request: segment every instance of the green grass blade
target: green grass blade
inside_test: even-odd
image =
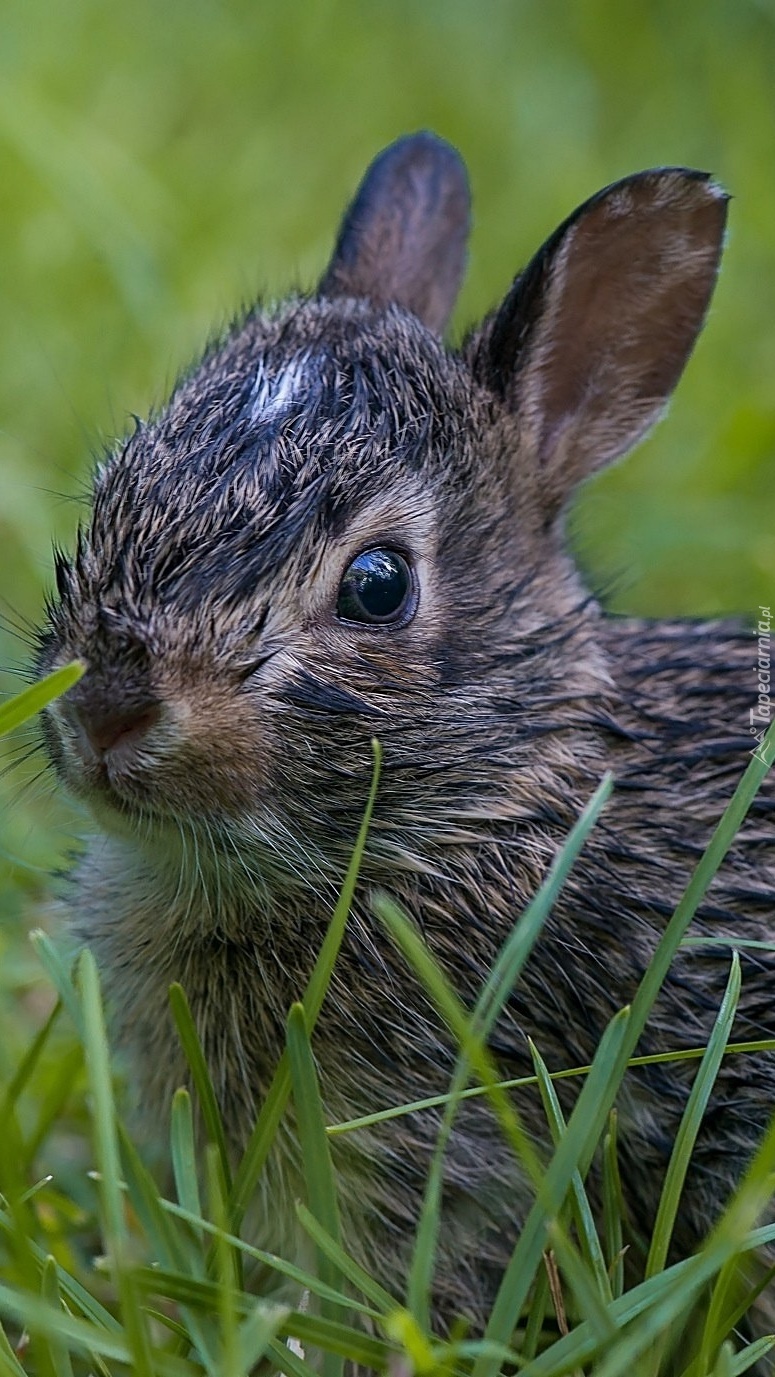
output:
[[[705,852],[700,860],[678,905],[659,942],[632,1003],[631,1018],[625,1045],[627,1060],[632,1056],[658,994],[681,942],[710,884],[724,860],[775,757],[775,722],[773,722],[758,753],[752,757],[741,780],[728,804]]]
[[[228,1226],[226,1196],[218,1151],[216,1145],[208,1144],[205,1150],[206,1181],[211,1214],[219,1230],[215,1238],[214,1260],[215,1264],[216,1306],[220,1332],[218,1360],[206,1364],[211,1377],[243,1377],[239,1365],[238,1340],[238,1298],[241,1272],[237,1251],[232,1248],[226,1233]]]
[[[733,1258],[744,1249],[755,1249],[775,1240],[775,1225],[750,1232],[756,1219],[770,1201],[772,1176],[775,1169],[775,1118],[769,1128],[742,1182],[706,1243],[698,1254],[673,1265],[626,1292],[610,1305],[611,1316],[623,1333],[622,1341],[609,1350],[603,1366],[595,1369],[596,1377],[608,1377],[627,1372],[641,1354],[674,1322],[688,1312],[710,1280]],[[531,1377],[558,1377],[592,1361],[599,1353],[599,1345],[588,1323],[583,1322],[568,1335],[560,1339],[531,1363]]]
[[[179,983],[175,982],[169,988],[169,1000],[179,1039],[187,1061],[197,1093],[206,1133],[209,1139],[217,1148],[224,1180],[231,1190],[231,1174],[225,1130],[201,1043],[184,989]]]
[[[57,1309],[61,1308],[61,1298],[59,1289],[57,1264],[53,1256],[48,1256],[43,1269],[42,1278],[41,1293],[44,1299],[53,1307]],[[61,1340],[51,1337],[49,1341],[51,1360],[57,1377],[73,1377],[73,1370],[72,1365],[67,1347]]]
[[[4,1284],[0,1283],[0,1311],[22,1326],[27,1326],[57,1342],[66,1343],[70,1349],[116,1361],[128,1366],[134,1377],[139,1370],[135,1365],[134,1351],[124,1330],[119,1331],[103,1329],[82,1318],[71,1316],[32,1294],[19,1295]],[[153,1354],[151,1371],[154,1377],[195,1377],[202,1372],[200,1368],[174,1355],[157,1350]]]
[[[78,965],[80,980],[83,1032],[87,1072],[92,1099],[95,1151],[100,1177],[99,1186],[105,1242],[112,1275],[121,1297],[123,1318],[131,1350],[135,1377],[153,1377],[150,1344],[145,1319],[138,1304],[127,1261],[127,1233],[123,1208],[119,1151],[107,1039],[96,965],[90,951],[81,953]]]
[[[117,1269],[125,1253],[126,1231],[120,1183],[121,1175],[108,1047],[96,967],[90,952],[84,951],[79,961],[84,1039],[87,1071],[94,1109],[95,1149],[100,1179],[106,1245],[114,1265]]]
[[[60,1267],[59,1272],[59,1288],[70,1307],[78,1311],[97,1326],[119,1333],[122,1326],[104,1306],[74,1278]],[[34,1240],[30,1239],[29,1244],[41,1277],[48,1255]],[[13,1225],[8,1214],[0,1210],[0,1228],[8,1239],[12,1237]]]
[[[190,1094],[183,1088],[178,1088],[173,1098],[171,1117],[171,1157],[175,1184],[179,1203],[193,1216],[201,1215],[201,1205],[197,1172],[197,1160],[192,1108]],[[196,1231],[201,1239],[201,1230]]]
[[[722,1343],[727,1336],[736,1332],[739,1324],[757,1298],[775,1279],[775,1265],[767,1268],[754,1284],[745,1286],[741,1298],[739,1284],[740,1256],[734,1255],[721,1270],[714,1286],[703,1329],[703,1342],[699,1359],[687,1368],[683,1377],[693,1377],[707,1367],[708,1358]]]
[[[328,1125],[327,1136],[333,1137],[370,1127],[417,1112],[446,1107],[452,1097],[452,1092],[445,1092]],[[706,1045],[638,1056],[628,1058],[628,1068],[675,1063],[691,1060],[701,1060],[705,1054]],[[775,1039],[759,1039],[742,1042],[729,1042],[725,1049],[724,1056],[743,1055],[775,1051]],[[533,1075],[500,1079],[496,1082],[501,1090],[506,1091],[537,1086],[537,1078]],[[581,1065],[576,1067],[564,1068],[548,1073],[553,1082],[587,1076],[590,1065]],[[476,1085],[454,1094],[459,1101],[489,1096],[488,1086]]]
[[[75,661],[54,671],[43,679],[23,690],[0,707],[0,736],[4,735],[30,719],[55,699],[72,687],[84,675],[85,667],[81,662]]]
[[[58,1074],[56,1080],[38,1102],[38,1115],[37,1120],[27,1139],[28,1160],[33,1161],[59,1119],[64,1107],[71,1098],[83,1067],[83,1048],[76,1044],[60,1057],[58,1064]]]
[[[25,1377],[25,1373],[7,1337],[4,1327],[0,1324],[0,1371],[4,1377]]]
[[[31,942],[44,968],[62,1003],[70,1016],[82,1042],[84,1041],[83,1028],[82,1009],[70,970],[65,965],[56,947],[46,933],[41,930],[31,932]]]
[[[287,1377],[318,1377],[317,1370],[308,1363],[288,1346],[288,1344],[278,1340],[273,1340],[269,1345],[268,1351],[279,1372],[285,1373]]]
[[[610,1283],[598,1234],[581,1176],[577,1170],[572,1177],[570,1195],[572,1213],[583,1256],[596,1283],[598,1295],[604,1302],[612,1298]],[[528,1042],[537,1078],[543,1106],[553,1143],[558,1146],[567,1129],[560,1103],[544,1062],[533,1041],[529,1037]],[[597,1312],[603,1328],[611,1329],[604,1310]]]
[[[363,1330],[337,1320],[293,1309],[281,1323],[278,1333],[284,1338],[290,1337],[328,1352],[336,1353],[354,1362],[359,1360],[371,1365],[384,1366],[387,1358],[394,1350],[392,1345],[368,1335]],[[218,1304],[218,1284],[212,1280],[203,1282],[188,1276],[170,1273],[154,1268],[139,1268],[136,1273],[138,1285],[144,1295],[164,1297],[192,1309],[213,1313]],[[234,1292],[234,1302],[237,1313],[242,1316],[250,1315],[256,1303],[255,1297],[242,1292]],[[341,1297],[342,1304],[349,1305],[347,1297]]]
[[[612,1019],[602,1037],[588,1077],[578,1098],[564,1135],[547,1170],[537,1198],[526,1219],[518,1242],[507,1267],[485,1330],[485,1340],[497,1346],[508,1346],[517,1324],[532,1281],[538,1269],[545,1244],[548,1221],[557,1217],[576,1171],[585,1176],[619,1087],[623,1068],[622,1050],[628,1031],[629,1011],[624,1009]],[[481,1359],[474,1364],[474,1377],[496,1377],[492,1359]]]
[[[548,872],[537,893],[514,924],[499,953],[475,1005],[474,1018],[484,1041],[489,1036],[541,934],[547,918],[569,876],[582,849],[612,793],[613,777],[607,774],[585,806],[558,854],[554,857]]]
[[[532,1140],[523,1132],[518,1115],[508,1095],[502,1090],[493,1059],[483,1043],[478,1029],[473,1027],[471,1018],[442,970],[432,956],[419,933],[397,904],[383,894],[377,894],[373,902],[374,911],[420,980],[460,1048],[459,1063],[467,1062],[479,1077],[497,1115],[504,1135],[522,1162],[536,1186],[543,1180],[543,1170]]]
[[[157,1261],[166,1269],[200,1277],[204,1270],[204,1263],[196,1245],[183,1235],[182,1228],[169,1213],[164,1210],[156,1185],[125,1130],[119,1126],[122,1156],[130,1199]],[[218,1336],[216,1324],[209,1315],[181,1308],[191,1342],[196,1348],[207,1371],[214,1374],[218,1371]]]
[[[352,903],[377,793],[382,758],[379,742],[372,740],[374,762],[371,786],[364,814],[342,888],[327,932],[313,970],[303,1001],[306,1023],[311,1035],[319,1014],[339,950]],[[281,1119],[290,1092],[291,1082],[287,1056],[284,1052],[261,1110],[254,1130],[235,1177],[231,1200],[232,1230],[238,1230],[259,1178]]]
[[[633,1001],[629,1023],[619,1051],[619,1058],[625,1064],[632,1056],[671,963],[705,893],[742,823],[775,755],[775,723],[773,723],[758,754],[753,756],[704,853],[657,947]],[[489,1325],[486,1336],[498,1342],[506,1341],[500,1329],[509,1308],[505,1304],[500,1308],[501,1292],[490,1322],[499,1324],[491,1335]],[[494,1377],[493,1368],[477,1364],[474,1377]],[[677,1296],[673,1295],[665,1306],[676,1314],[681,1314],[680,1306],[676,1309]],[[612,1071],[612,1077],[618,1086],[624,1066],[617,1065]]]
[[[297,1003],[292,1006],[288,1019],[287,1042],[293,1097],[310,1211],[338,1246],[341,1242],[339,1212],[329,1145],[325,1133],[325,1121],[319,1086],[305,1021],[303,1006]],[[340,1288],[342,1279],[329,1254],[321,1250],[317,1253],[320,1278],[334,1288]],[[322,1363],[325,1377],[341,1377],[342,1361],[337,1355],[326,1354]],[[331,1307],[324,1301],[321,1308],[322,1315],[331,1317]]]
[[[624,1286],[623,1220],[624,1214],[624,1200],[619,1170],[617,1137],[618,1121],[617,1110],[613,1109],[609,1117],[609,1126],[603,1142],[602,1194],[603,1198],[603,1230],[612,1297],[617,1298],[623,1294]]]
[[[753,1366],[761,1361],[775,1347],[775,1336],[770,1335],[762,1337],[748,1345],[739,1353],[732,1358],[731,1365],[732,1377],[739,1377]]]
[[[48,1043],[49,1038],[62,1010],[62,1000],[58,998],[51,1012],[22,1059],[6,1090],[0,1114],[0,1120],[5,1112],[14,1107],[20,1095],[27,1089],[30,1080]]]
[[[545,1320],[549,1310],[551,1301],[548,1275],[545,1267],[537,1270],[532,1294],[529,1302],[527,1320],[522,1342],[519,1346],[520,1361],[525,1364],[535,1356],[541,1339]]]
[[[235,1373],[235,1377],[241,1377],[254,1371],[257,1364],[263,1357],[274,1340],[278,1331],[291,1313],[289,1308],[280,1306],[270,1307],[264,1304],[256,1304],[252,1312],[243,1322],[238,1331]]]
[[[135,1273],[138,1285],[146,1296],[153,1296],[171,1301],[182,1307],[187,1306],[206,1315],[215,1312],[218,1304],[218,1284],[212,1279],[201,1280],[187,1273],[169,1271],[161,1267],[146,1268],[138,1267]],[[278,1274],[299,1283],[300,1290],[307,1290],[333,1302],[342,1310],[356,1309],[369,1318],[378,1318],[379,1314],[374,1309],[351,1301],[345,1294],[335,1292],[316,1278],[291,1264],[270,1256]],[[242,1291],[236,1291],[236,1304],[241,1316],[247,1316],[256,1298]],[[236,1236],[225,1234],[224,1239],[234,1248],[242,1243]],[[214,1233],[218,1232],[213,1224]]]
[[[297,1201],[296,1212],[302,1225],[319,1250],[328,1257],[340,1274],[345,1277],[352,1287],[372,1301],[378,1312],[384,1315],[398,1308],[398,1302],[375,1280],[347,1254],[340,1244],[325,1230],[319,1221],[303,1203]]]
[[[469,1036],[475,1039],[480,1047],[485,1044],[541,932],[547,917],[577,857],[611,792],[612,781],[609,775],[602,782],[576,824],[535,897],[520,916],[506,939],[478,998],[469,1022]],[[461,1096],[467,1085],[473,1069],[471,1051],[463,1044],[456,1064],[451,1087],[428,1175],[407,1282],[407,1307],[423,1332],[430,1331],[430,1302],[440,1222],[445,1156]]]
[[[360,1364],[368,1368],[385,1369],[396,1351],[395,1345],[351,1327],[324,1317],[294,1310],[280,1328],[281,1336],[294,1338],[306,1348],[313,1346],[326,1352],[339,1355],[353,1365]]]
[[[645,1271],[646,1278],[663,1269],[668,1255],[682,1190],[700,1127],[718,1072],[734,1019],[740,994],[741,980],[739,957],[735,951],[727,987],[706,1050],[694,1080],[674,1143],[659,1203]]]

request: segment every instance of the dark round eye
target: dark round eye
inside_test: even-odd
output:
[[[413,575],[407,560],[395,550],[379,548],[362,552],[352,562],[342,578],[336,609],[338,617],[347,621],[369,624],[391,624],[406,622],[414,611],[415,587]]]

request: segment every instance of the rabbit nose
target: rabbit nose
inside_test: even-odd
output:
[[[95,754],[101,759],[119,745],[136,745],[160,719],[161,711],[160,704],[152,699],[110,711],[77,706],[75,710],[78,722]]]

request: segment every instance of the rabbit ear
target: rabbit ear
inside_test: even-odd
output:
[[[516,281],[498,312],[484,325],[471,353],[475,374],[517,413],[522,435],[543,476],[548,519],[555,515],[575,485],[585,476],[627,451],[658,417],[678,380],[702,325],[718,271],[728,197],[702,173],[680,168],[640,172],[607,188],[584,204],[555,232]]]
[[[416,314],[431,330],[441,334],[453,307],[464,271],[470,212],[470,199],[466,169],[457,151],[435,135],[423,132],[397,140],[373,160],[342,222],[332,260],[321,282],[319,295],[367,297],[379,306],[395,303]]]

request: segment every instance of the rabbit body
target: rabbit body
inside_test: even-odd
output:
[[[211,348],[160,412],[98,469],[91,517],[71,561],[60,557],[40,667],[83,658],[88,673],[47,715],[47,742],[61,776],[101,824],[75,874],[70,924],[96,955],[142,1117],[163,1129],[172,1092],[189,1078],[168,1015],[168,984],[182,982],[195,1017],[236,1161],[244,1147],[284,1044],[288,1008],[303,992],[327,927],[368,796],[375,735],[384,749],[383,773],[355,901],[314,1042],[325,1106],[333,1122],[446,1091],[454,1059],[454,1044],[370,909],[378,885],[406,908],[465,1001],[472,1003],[498,950],[606,769],[615,772],[616,794],[580,857],[492,1039],[505,1075],[530,1075],[529,1034],[552,1069],[589,1063],[609,1018],[628,1001],[750,755],[757,641],[738,626],[609,619],[582,587],[562,540],[562,509],[578,481],[631,446],[665,404],[701,326],[717,270],[726,198],[703,176],[678,170],[639,174],[595,197],[559,229],[481,328],[454,352],[439,341],[462,271],[468,210],[465,176],[455,153],[430,135],[398,142],[374,163],[343,225],[333,260],[317,294],[251,313]],[[463,1105],[448,1153],[435,1313],[442,1325],[462,1313],[481,1326],[532,1196],[484,1102]],[[440,1112],[420,1111],[333,1140],[347,1247],[399,1298]],[[680,1256],[698,1245],[745,1166],[775,1107],[771,1057],[726,1059],[685,1190],[674,1244]],[[635,1232],[648,1235],[696,1062],[632,1072],[620,1097],[622,1174]],[[769,938],[775,911],[775,792],[768,781],[695,920],[693,934]],[[729,976],[729,948],[711,943],[679,954],[639,1050],[698,1046],[707,1037]],[[282,1129],[251,1218],[254,1233],[266,1246],[304,1256],[292,1205],[302,1188],[291,1122]],[[737,1038],[772,1035],[772,954],[745,954]],[[516,1101],[537,1142],[548,1137],[538,1099],[526,1091]]]

